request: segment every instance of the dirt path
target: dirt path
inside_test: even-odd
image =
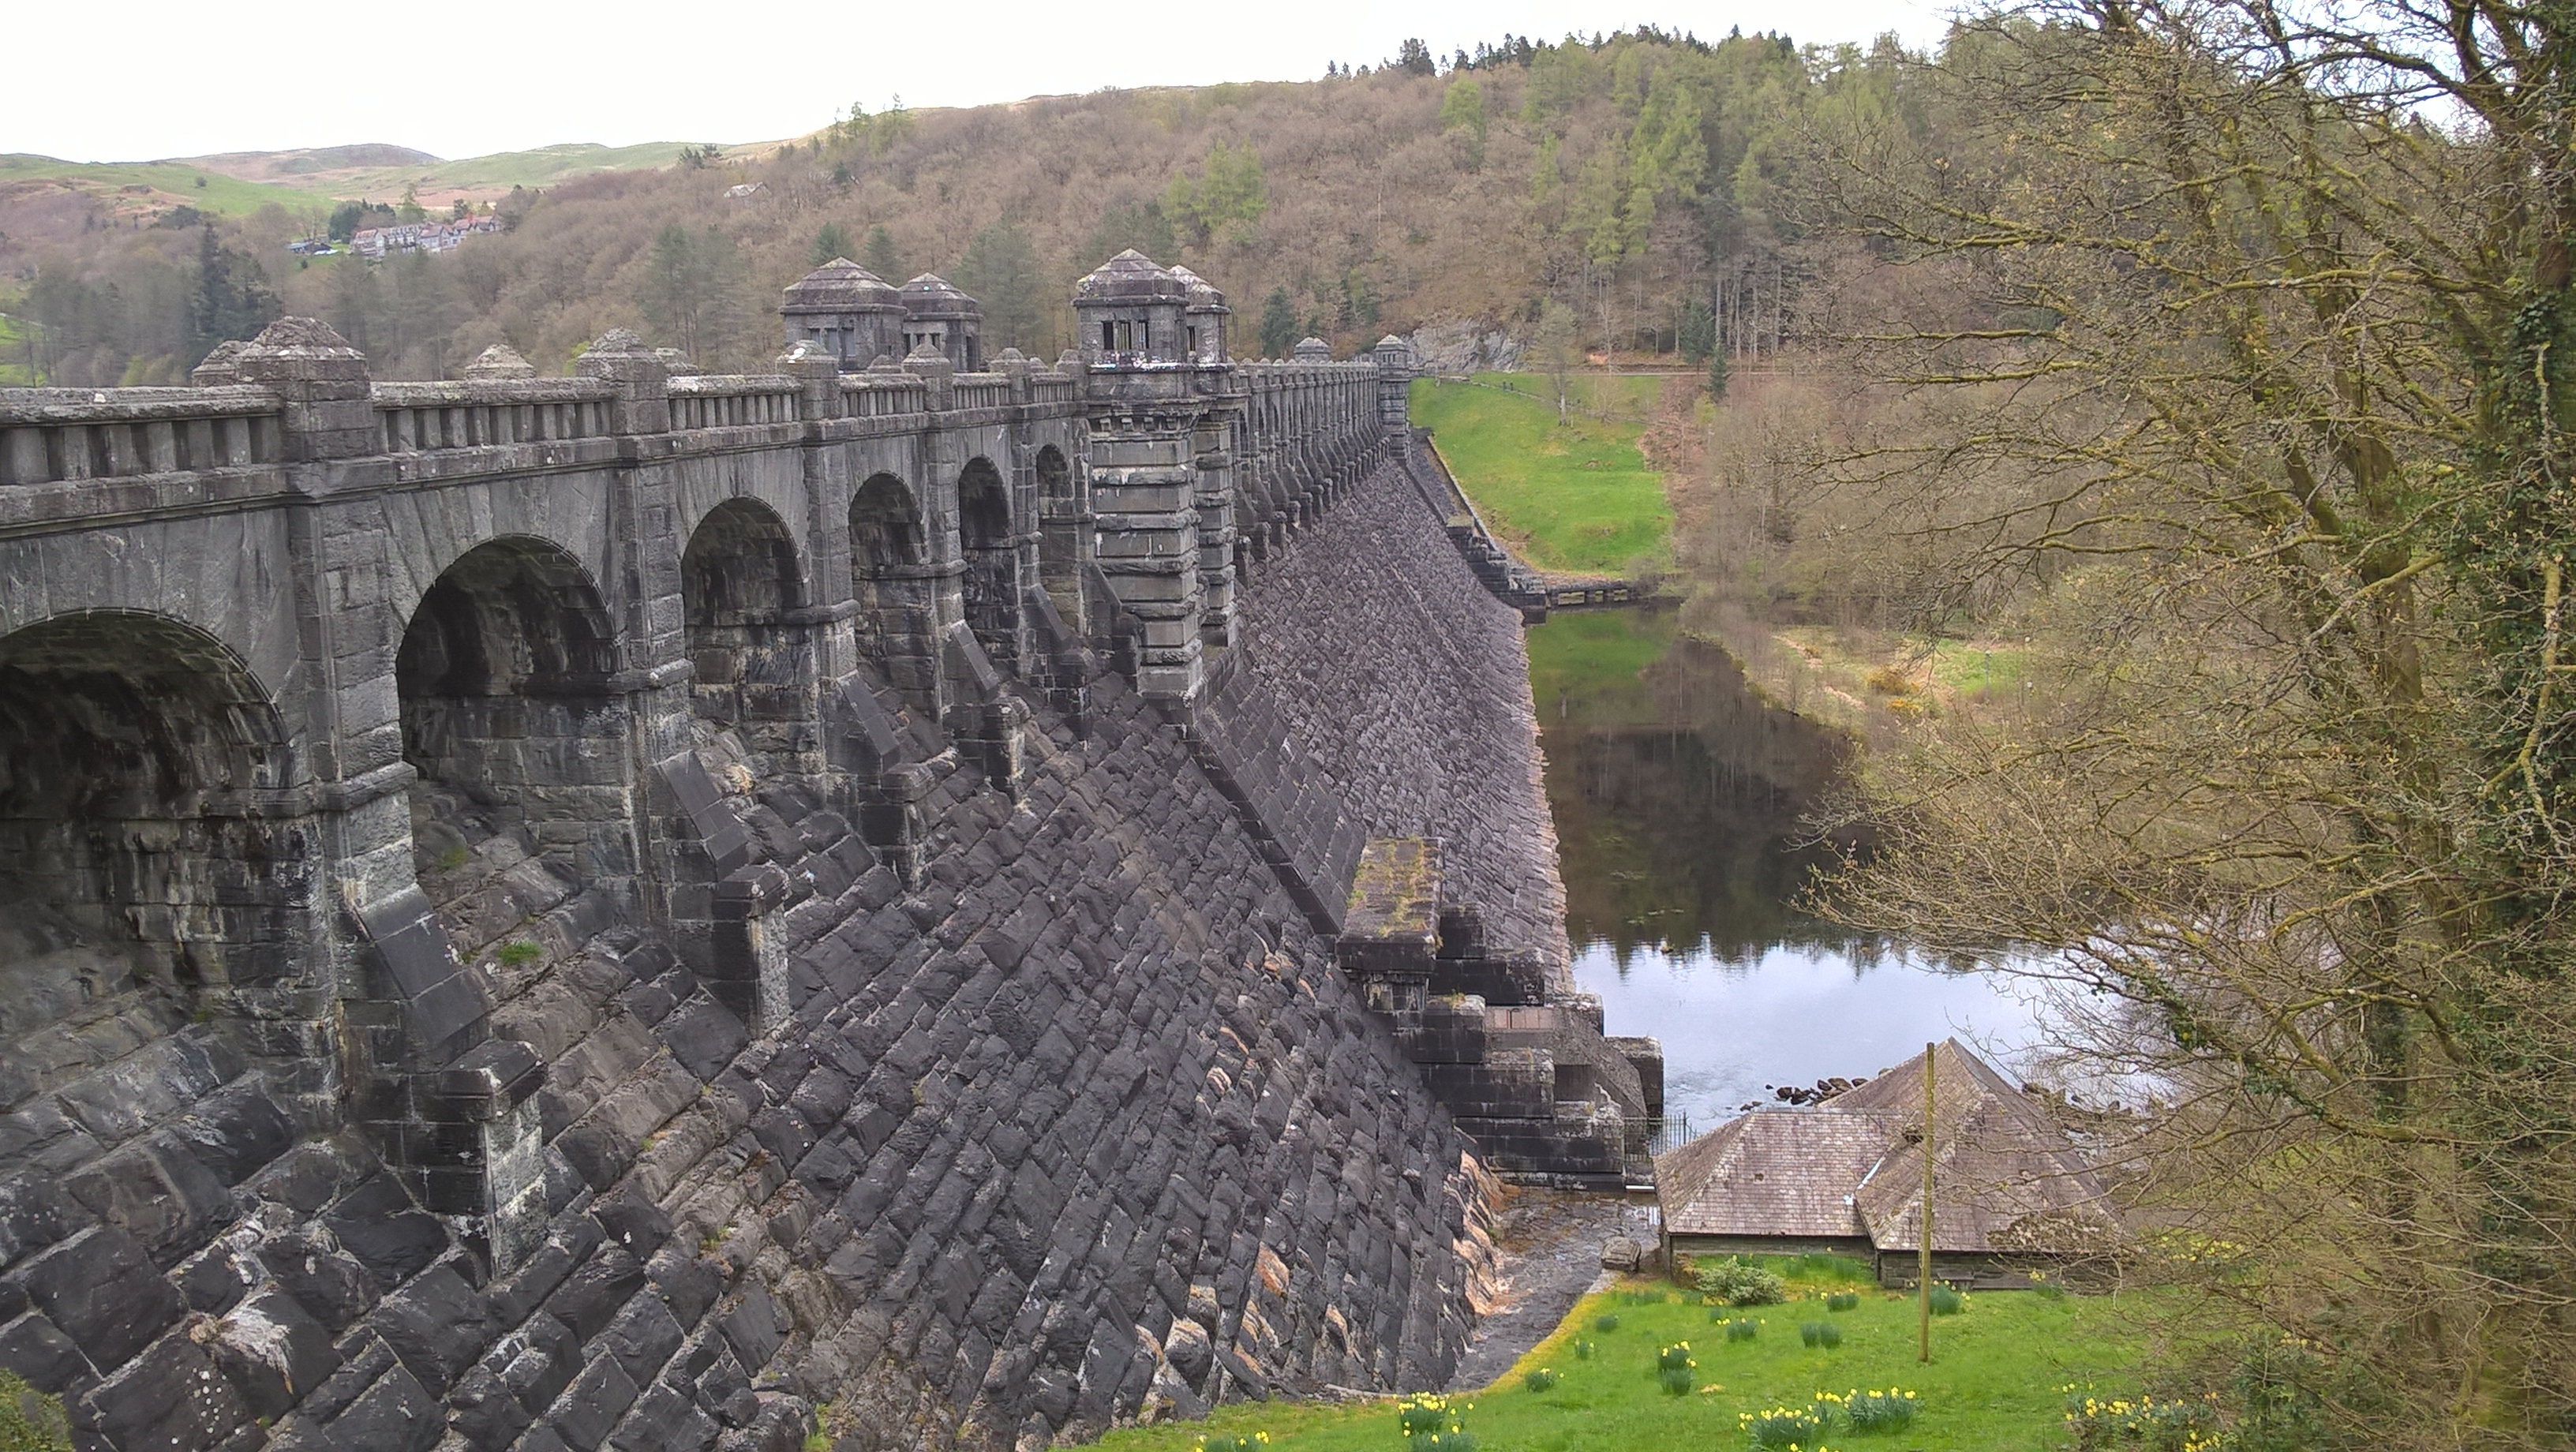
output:
[[[1477,1391],[1501,1377],[1525,1353],[1554,1330],[1579,1299],[1603,1279],[1599,1255],[1605,1240],[1622,1234],[1652,1245],[1652,1205],[1627,1203],[1610,1196],[1539,1190],[1518,1190],[1504,1212],[1498,1241],[1507,1305],[1478,1324],[1449,1384],[1448,1391]]]

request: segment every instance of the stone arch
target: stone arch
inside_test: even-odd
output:
[[[895,475],[880,472],[867,478],[853,497],[849,511],[853,597],[860,606],[858,634],[862,648],[909,701],[935,711],[937,700],[935,581],[928,557],[923,511],[912,488]]]
[[[1009,485],[998,468],[986,457],[969,459],[958,478],[958,531],[964,570],[962,590],[966,621],[993,664],[1006,671],[1016,668],[1019,659],[1020,609],[1016,530]]]
[[[422,883],[450,914],[470,947],[517,926],[509,907],[543,907],[548,886],[523,880],[484,911],[477,894],[490,879],[534,858],[564,895],[595,883],[630,892],[636,863],[628,778],[628,708],[615,678],[620,664],[615,629],[596,585],[579,561],[551,542],[510,535],[478,545],[450,564],[424,595],[406,629],[395,663],[404,757],[420,775],[410,797],[416,864]],[[452,910],[471,896],[479,901],[474,911]]]
[[[321,1020],[328,1008],[307,967],[320,874],[319,839],[291,793],[299,766],[273,699],[239,658],[209,634],[161,616],[120,610],[57,616],[0,636],[0,1113],[12,1113],[136,1050],[139,1036],[226,1040],[227,1048],[173,1049],[200,1097],[256,1057],[300,1055],[312,1042],[288,1022]]]
[[[694,668],[693,705],[699,720],[739,730],[754,750],[791,753],[804,744],[799,726],[812,718],[812,654],[808,630],[789,616],[808,603],[793,536],[782,518],[764,502],[736,497],[711,510],[692,533],[680,563],[686,648]]]
[[[1079,632],[1084,622],[1081,587],[1081,535],[1086,511],[1068,455],[1052,443],[1039,448],[1033,464],[1040,509],[1040,580],[1059,613]]]

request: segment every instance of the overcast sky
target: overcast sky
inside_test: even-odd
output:
[[[0,152],[33,152],[76,160],[130,160],[361,142],[390,142],[454,158],[561,142],[758,141],[798,135],[823,125],[854,99],[877,111],[898,94],[911,106],[967,105],[1112,87],[1318,77],[1327,62],[1377,64],[1415,34],[1442,54],[1508,33],[1552,38],[1650,23],[1709,37],[1780,29],[1799,42],[1863,40],[1891,28],[1917,46],[1938,39],[1947,0],[1555,0],[1450,0],[1397,4],[1331,0],[1214,0],[1198,5],[1082,0],[1046,5],[967,0],[781,6],[752,0],[573,5],[547,0],[392,0],[294,7],[157,0],[24,0],[5,23],[12,62],[0,87]]]

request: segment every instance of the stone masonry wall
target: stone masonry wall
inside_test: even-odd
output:
[[[1219,683],[1200,713],[1207,742],[1265,809],[1282,849],[1335,912],[1346,896],[1361,842],[1377,837],[1439,837],[1451,892],[1481,907],[1487,942],[1495,951],[1538,956],[1563,988],[1569,956],[1554,833],[1546,804],[1520,615],[1479,583],[1398,463],[1381,467],[1252,580],[1240,599],[1238,678]]]
[[[791,964],[792,1016],[757,1038],[655,939],[559,907],[521,929],[544,959],[510,968],[495,1029],[543,1058],[544,1238],[513,1272],[485,1282],[453,1223],[419,1212],[354,1134],[299,1143],[282,1114],[240,1089],[179,1120],[150,1165],[182,1197],[164,1234],[145,1242],[82,1199],[24,1180],[0,1197],[9,1314],[0,1359],[68,1399],[82,1433],[117,1447],[792,1451],[822,1416],[837,1448],[1037,1445],[1127,1419],[1199,1412],[1216,1399],[1341,1386],[1434,1387],[1459,1353],[1486,1244],[1463,1142],[1368,1014],[1175,734],[1115,675],[1094,681],[1088,740],[1044,717],[1017,805],[943,751],[921,888],[909,894],[832,813],[797,787],[749,780],[724,735],[698,756],[733,785],[758,857],[793,881],[778,923]]]

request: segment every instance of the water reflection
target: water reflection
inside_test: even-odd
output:
[[[1723,649],[1677,633],[1669,612],[1611,611],[1561,616],[1529,632],[1532,675],[1580,985],[1603,996],[1609,1032],[1655,1034],[1665,1044],[1668,1107],[1705,1129],[1773,1086],[1872,1073],[1919,1050],[1925,1041],[1955,1033],[2012,1064],[2033,1040],[2032,1008],[2007,980],[1916,962],[1903,944],[1863,940],[1798,910],[1798,893],[1836,848],[1866,850],[1866,842],[1810,845],[1799,820],[1848,761],[1848,738],[1762,700]]]

